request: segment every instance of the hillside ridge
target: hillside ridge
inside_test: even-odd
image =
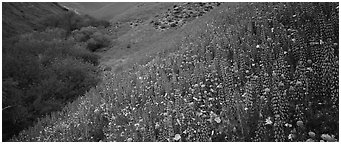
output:
[[[49,15],[56,14],[61,14],[68,10],[65,9],[57,3],[40,3],[30,2],[26,3],[14,2],[4,2],[2,6],[3,7],[2,20],[2,33],[4,38],[16,35],[16,34],[34,31],[40,27],[39,20],[41,18]]]

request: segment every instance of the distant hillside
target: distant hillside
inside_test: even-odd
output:
[[[136,3],[130,2],[132,3],[122,2],[76,2],[61,2],[60,4],[69,8],[73,9],[82,14],[87,14],[94,17],[101,19],[109,20],[118,15],[135,6],[138,6],[139,4],[140,3]]]
[[[30,2],[26,3],[20,2],[4,2],[2,8],[2,22],[3,26],[2,31],[3,37],[7,37],[12,36],[19,33],[28,32],[38,28],[39,26],[38,22],[40,18],[48,15],[55,14],[59,14],[64,12],[68,10],[64,8],[57,3],[38,3]]]

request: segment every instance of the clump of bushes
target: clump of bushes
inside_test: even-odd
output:
[[[109,46],[110,42],[109,36],[107,35],[103,35],[102,33],[96,32],[95,32],[87,42],[87,49],[91,51],[96,51],[98,49]]]
[[[91,27],[84,27],[79,30],[76,30],[72,32],[72,34],[75,40],[79,42],[84,42],[86,45],[87,49],[93,52],[101,48],[109,46],[111,41],[109,36],[98,30],[98,28],[89,26]]]
[[[79,47],[78,42],[71,38],[65,39],[66,30],[59,28],[48,29],[42,32],[34,32],[10,38],[3,41],[3,57],[2,61],[3,67],[3,104],[3,140],[9,139],[13,135],[33,124],[39,117],[61,109],[66,103],[75,99],[84,93],[99,82],[99,71],[97,67],[99,63],[99,56],[91,52],[84,47]]]
[[[66,103],[74,100],[99,82],[99,73],[98,66],[100,57],[92,52],[100,48],[106,47],[110,45],[109,36],[100,31],[104,28],[110,26],[110,22],[103,20],[98,20],[87,15],[78,15],[70,11],[60,15],[53,14],[39,19],[37,23],[39,24],[36,31],[3,39],[3,130],[3,140],[7,140],[12,136],[22,130],[32,125],[38,118],[55,111],[61,110]]]
[[[110,26],[110,22],[103,20],[99,20],[92,17],[88,15],[79,15],[71,11],[68,11],[61,15],[53,14],[42,18],[38,20],[40,25],[40,27],[39,29],[43,30],[50,27],[51,28],[61,28],[67,31],[67,34],[69,34],[73,31],[79,29],[83,28],[81,27],[86,27],[90,26],[95,27],[100,27],[105,28],[109,26]]]

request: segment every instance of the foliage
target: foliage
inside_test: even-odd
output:
[[[99,32],[95,32],[87,42],[87,49],[91,51],[95,51],[101,48],[109,46],[110,42],[110,39],[108,35],[103,34]]]
[[[3,111],[3,138],[8,139],[12,135],[32,125],[36,119],[53,111],[60,110],[66,103],[75,99],[80,95],[82,95],[99,81],[97,68],[99,56],[96,55],[83,48],[76,47],[77,43],[71,39],[64,40],[66,31],[62,29],[57,28],[55,29],[48,29],[42,32],[35,32],[22,35],[5,40],[3,46],[3,57],[2,61],[3,67]]]
[[[88,15],[79,15],[71,11],[69,11],[62,14],[53,14],[42,18],[38,20],[38,22],[41,26],[40,25],[41,28],[39,29],[43,30],[47,28],[61,28],[65,30],[66,30],[67,34],[69,34],[73,31],[85,27],[93,26],[91,27],[105,27],[103,28],[110,26],[110,22],[103,20],[98,20]]]
[[[335,52],[338,47],[338,34],[332,31],[336,28],[332,25],[338,21],[337,3],[329,3],[330,11],[323,9],[324,4],[320,3],[240,3],[242,4],[229,5],[229,9],[218,9],[213,17],[206,23],[201,23],[201,31],[193,33],[184,39],[179,51],[170,54],[166,57],[158,56],[145,65],[138,65],[120,73],[105,72],[103,82],[75,101],[69,104],[61,112],[55,112],[43,119],[39,120],[35,126],[23,131],[11,141],[160,141],[256,141],[336,141],[339,136],[338,129],[338,56]],[[8,85],[15,85],[8,79]]]
[[[83,27],[82,29],[74,31],[73,32],[72,34],[75,40],[79,42],[85,42],[86,44],[87,49],[93,52],[101,48],[109,46],[111,41],[109,36],[100,31],[98,28],[92,27]]]

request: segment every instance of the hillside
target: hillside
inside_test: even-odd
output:
[[[11,25],[3,25],[2,54],[2,140],[7,141],[12,137],[21,131],[33,125],[37,120],[54,111],[59,111],[64,107],[66,103],[71,102],[94,86],[100,81],[99,56],[92,52],[98,49],[109,46],[111,42],[110,36],[106,35],[104,29],[110,25],[110,21],[100,20],[89,16],[79,15],[71,11],[66,11],[62,7],[55,3],[3,3],[3,22]]]
[[[135,6],[138,6],[139,4],[140,3],[128,2],[60,2],[59,4],[73,9],[78,11],[79,13],[83,14],[87,14],[94,17],[101,19],[110,20],[117,15],[118,15]]]
[[[62,111],[56,112],[41,119],[33,126],[11,139],[11,141],[77,141],[172,142],[232,142],[239,141],[268,142],[339,141],[339,115],[338,72],[339,60],[338,50],[339,44],[338,3],[196,3],[167,3],[130,9],[112,18],[112,27],[106,29],[109,33],[112,32],[113,44],[107,51],[96,52],[102,56],[101,65],[111,68],[103,73],[102,81],[83,96],[66,106]]]
[[[196,30],[196,29],[191,28],[199,23],[205,22],[209,15],[206,15],[210,10],[218,7],[219,3],[147,3],[127,10],[118,15],[111,20],[113,24],[108,30],[113,39],[113,46],[104,52],[97,53],[102,56],[101,63],[104,67],[109,67],[114,71],[119,71],[128,68],[137,63],[140,64],[144,64],[150,60],[161,51],[167,51],[167,53],[176,51],[180,42],[183,37]]]
[[[43,17],[54,14],[61,14],[68,10],[66,10],[57,3],[34,3],[36,2],[28,3],[22,3],[18,2],[14,3],[5,2],[3,3],[2,4],[2,31],[3,37],[7,37],[15,35],[20,33],[29,32],[37,29],[41,27],[39,20]]]

